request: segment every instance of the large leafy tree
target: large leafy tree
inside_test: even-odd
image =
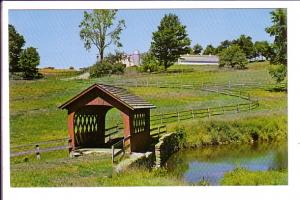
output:
[[[81,38],[84,42],[84,46],[87,50],[91,49],[93,44],[98,50],[100,57],[101,61],[103,61],[105,49],[112,44],[116,45],[118,47],[122,47],[122,44],[120,42],[120,35],[122,31],[125,27],[125,22],[123,19],[118,21],[117,23],[115,22],[116,18],[117,10],[94,10],[91,12],[84,11],[84,18],[79,26],[81,28],[80,33]]]
[[[217,54],[223,51],[223,50],[228,48],[232,43],[232,42],[228,40],[224,40],[224,42],[223,40],[217,48],[216,47],[215,54]]]
[[[237,69],[244,69],[246,64],[248,62],[245,54],[242,50],[238,45],[232,45],[230,46],[222,51],[222,52],[218,54],[219,56],[219,66],[222,67],[231,67]]]
[[[273,53],[270,58],[271,64],[276,65],[278,66],[272,66],[269,71],[270,75],[278,82],[279,82],[283,81],[287,74],[287,13],[286,9],[277,9],[271,12],[271,17],[273,24],[272,26],[266,28],[266,32],[270,34],[272,36],[274,36],[274,42],[272,46],[273,48]]]
[[[287,20],[286,9],[275,9],[277,10],[271,12],[271,16],[273,24],[272,26],[266,28],[266,32],[270,34],[272,36],[274,36],[274,44],[273,46],[274,54],[271,58],[271,63],[287,65]]]
[[[254,45],[252,41],[252,38],[249,36],[247,36],[243,34],[237,39],[232,41],[232,43],[238,45],[242,50],[245,54],[248,59],[250,59],[256,56],[255,55]]]
[[[154,55],[161,65],[166,69],[176,62],[180,55],[185,54],[189,52],[189,46],[191,42],[188,36],[185,25],[182,25],[178,17],[174,14],[168,14],[163,17],[161,21],[157,31],[153,33],[151,45],[151,50]]]
[[[19,60],[22,49],[25,43],[25,40],[23,36],[17,32],[14,26],[10,24],[9,25],[9,71],[12,72],[17,72],[21,71],[20,67],[19,66]]]
[[[38,78],[39,76],[37,65],[38,66],[40,62],[40,57],[35,47],[28,47],[28,48],[22,51],[20,55],[19,64],[20,67],[23,73],[23,78],[26,79],[31,79]]]
[[[273,54],[271,46],[267,41],[256,41],[254,45],[255,51],[255,57],[259,57],[263,56],[266,60],[269,60],[272,54]]]
[[[207,45],[203,53],[205,55],[215,55],[216,53],[216,48],[212,47],[214,46],[210,44],[208,45]]]
[[[193,54],[200,54],[202,52],[203,48],[200,44],[198,44],[198,43],[194,45],[193,48]]]

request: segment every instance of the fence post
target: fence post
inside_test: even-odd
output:
[[[35,149],[36,157],[39,161],[40,159],[40,149],[38,144],[36,144]]]
[[[123,145],[122,143],[123,147],[122,148],[123,154],[124,156],[125,152],[125,137],[122,141]]]
[[[114,154],[115,148],[114,150],[114,145],[112,145],[112,166],[114,163]]]
[[[231,83],[232,82],[228,81],[228,86],[229,90],[231,87]]]
[[[224,115],[225,115],[225,111],[224,106],[222,106],[223,114]]]
[[[248,100],[251,101],[251,100],[250,97],[251,99],[249,92],[248,95]]]
[[[163,124],[163,114],[161,112],[161,124]]]
[[[72,138],[69,138],[68,140],[69,152],[69,156],[70,158],[74,157],[74,153],[72,145]]]
[[[209,107],[207,108],[208,118],[210,118],[210,108]]]
[[[147,78],[147,82],[145,83],[147,83],[147,87],[149,87],[149,82]]]
[[[239,113],[239,104],[237,104],[237,113]]]

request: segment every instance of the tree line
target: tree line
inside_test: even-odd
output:
[[[32,47],[27,47],[29,48],[24,49],[25,41],[24,36],[17,32],[14,26],[10,24],[9,25],[9,67],[10,77],[16,77],[26,79],[30,79],[41,78],[42,76],[38,71],[37,65],[38,66],[40,62],[40,57],[36,48]]]
[[[164,15],[159,24],[156,31],[152,32],[152,39],[149,51],[143,54],[142,61],[142,71],[156,71],[162,68],[165,70],[171,66],[184,54],[190,54],[219,55],[219,67],[229,67],[237,69],[244,69],[247,63],[252,60],[258,58],[262,58],[270,61],[271,65],[269,71],[271,75],[278,83],[285,79],[287,72],[287,34],[286,9],[277,9],[271,12],[272,26],[266,27],[265,31],[274,37],[274,42],[260,41],[253,42],[251,37],[243,34],[238,39],[222,41],[219,46],[215,47],[211,44],[207,45],[205,49],[198,43],[191,47],[191,40],[188,35],[185,25],[182,24],[178,16],[172,13]],[[89,50],[94,46],[98,49],[99,58],[95,64],[89,68],[92,77],[97,77],[108,74],[123,73],[126,66],[122,62],[124,56],[122,52],[111,53],[105,56],[105,52],[106,48],[113,44],[117,47],[122,47],[120,40],[121,33],[126,27],[124,19],[116,21],[117,10],[93,10],[89,12],[84,11],[83,18],[79,25],[80,31],[79,36],[84,43],[84,47]],[[29,79],[40,77],[37,67],[40,61],[40,58],[36,48],[32,47],[24,49],[25,40],[23,36],[16,31],[13,25],[9,25],[9,68],[11,73],[21,73],[22,78]]]
[[[287,30],[286,9],[276,9],[270,13],[273,25],[264,29],[267,33],[274,37],[274,43],[269,43],[266,41],[259,41],[253,42],[251,37],[243,34],[238,38],[232,41],[228,40],[223,41],[215,48],[212,44],[207,45],[203,52],[204,55],[219,55],[219,67],[229,67],[237,69],[244,69],[247,63],[257,58],[262,58],[270,61],[269,73],[278,83],[284,80],[287,74]],[[178,17],[173,14],[167,14],[162,19],[157,29],[157,31],[153,32],[151,46],[148,52],[144,55],[143,62],[144,71],[154,71],[158,69],[158,66],[162,66],[166,69],[175,63],[181,55],[189,53],[194,54],[200,54],[203,49],[201,45],[197,43],[192,49],[190,46],[191,41],[186,30],[186,26],[182,25]]]

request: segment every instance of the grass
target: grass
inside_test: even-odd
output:
[[[150,170],[142,168],[136,169],[132,169],[120,174],[113,174],[110,156],[102,155],[86,155],[86,156],[75,158],[59,159],[48,161],[42,161],[30,163],[25,163],[15,164],[11,166],[11,187],[34,187],[38,186],[49,187],[82,186],[88,187],[105,186],[160,186],[164,185],[168,186],[175,185],[183,185],[187,184],[180,180],[168,175],[164,170]]]
[[[140,74],[130,70],[123,76],[116,75],[88,80],[62,80],[62,78],[72,76],[73,71],[66,77],[63,73],[56,76],[46,76],[44,80],[28,81],[10,81],[10,114],[10,145],[13,146],[67,137],[67,113],[57,108],[58,106],[94,83],[115,83],[121,80],[130,81],[162,81],[186,84],[190,83],[213,82],[221,83],[236,82],[260,82],[264,83],[273,82],[267,71],[268,62],[250,63],[247,70],[241,70],[219,69],[215,66],[172,66],[168,72],[159,74]],[[42,160],[35,160],[34,155],[11,158],[11,184],[16,187],[45,186],[92,186],[167,185],[183,185],[187,184],[175,178],[158,171],[151,171],[144,169],[135,169],[119,175],[112,174],[110,156],[104,157],[95,156],[69,159],[67,151],[56,151],[54,152],[41,154]],[[287,136],[287,92],[274,92],[263,89],[251,88],[241,90],[248,92],[253,96],[258,96],[260,103],[260,108],[251,112],[245,112],[238,114],[229,114],[225,116],[216,116],[209,119],[183,121],[187,134],[187,142],[192,145],[197,144],[225,143],[234,141],[247,142],[253,140],[253,135],[258,134],[258,140],[266,141],[285,140]],[[218,106],[230,104],[243,103],[241,99],[224,95],[188,89],[172,89],[149,87],[128,87],[129,91],[144,98],[158,107],[150,112],[153,113],[169,112]],[[113,109],[107,113],[106,126],[111,127],[121,120],[120,113],[117,109]],[[169,124],[168,130],[176,129],[177,123]]]
[[[205,145],[217,144],[240,143],[251,143],[255,141],[263,142],[286,141],[287,139],[287,116],[283,115],[273,115],[272,117],[266,116],[262,116],[248,117],[240,119],[228,118],[211,119],[201,120],[195,120],[183,123],[185,125],[172,124],[174,125],[169,125],[168,130],[172,131],[182,127],[186,133],[186,146]]]
[[[223,179],[221,181],[221,185],[236,185],[241,185],[245,186],[250,185],[287,185],[288,183],[288,172],[287,170],[277,171],[272,170],[268,171],[250,171],[242,168],[238,168],[234,170],[225,174]]]
[[[50,186],[96,186],[98,182],[101,182],[101,180],[112,176],[111,158],[108,156],[90,155],[77,158],[69,158],[59,159],[47,161],[40,160],[39,162],[27,163],[23,163],[11,165],[11,186],[15,187]]]

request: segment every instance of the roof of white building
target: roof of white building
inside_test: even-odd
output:
[[[219,61],[219,57],[214,55],[183,55],[179,58],[181,62],[214,62],[218,63]]]

